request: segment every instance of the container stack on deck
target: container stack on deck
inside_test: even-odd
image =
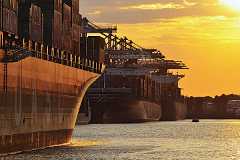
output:
[[[12,33],[19,33],[20,36],[29,39],[39,42],[43,42],[45,44],[54,48],[58,48],[59,49],[64,50],[75,55],[80,56],[80,40],[81,32],[80,34],[81,26],[81,16],[79,13],[79,0],[69,1],[55,0],[53,1],[43,1],[45,2],[37,1],[24,1],[19,4],[19,10],[18,15],[19,14],[18,22],[19,24],[18,31]],[[12,21],[11,24],[15,24]]]
[[[104,63],[104,57],[105,53],[104,49],[105,45],[105,42],[103,38],[98,36],[90,36],[88,37],[81,37],[81,46],[80,44],[81,52],[81,57],[92,57],[90,58],[94,60],[98,60],[103,63]]]
[[[0,11],[3,13],[0,16],[2,24],[1,22],[0,24],[1,26],[0,25],[1,30],[2,30],[6,31],[10,33],[17,34],[18,32],[18,27],[17,29],[18,23],[18,1],[16,0],[5,0],[1,2],[3,3],[1,4],[0,5]]]

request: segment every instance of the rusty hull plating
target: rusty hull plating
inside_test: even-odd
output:
[[[76,118],[82,99],[87,87],[97,78],[97,74],[90,72],[61,65],[35,58],[28,58],[22,61],[12,64],[8,64],[7,87],[7,91],[0,90],[1,97],[0,102],[0,113],[1,121],[0,125],[1,129],[0,142],[0,153],[10,152],[22,150],[39,148],[63,143],[68,143],[70,140],[72,131],[75,125]],[[0,87],[3,88],[3,63],[0,66],[0,76],[1,74],[0,83]],[[20,137],[32,137],[26,140]]]

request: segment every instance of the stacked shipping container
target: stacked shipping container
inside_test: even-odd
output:
[[[103,38],[95,36],[89,37],[81,37],[81,26],[82,18],[79,12],[79,0],[20,0],[1,0],[0,10],[1,14],[0,15],[0,29],[4,31],[18,35],[22,38],[29,39],[49,46],[55,48],[62,50],[77,56],[81,56],[81,58],[86,58],[90,59],[104,63],[104,49],[105,43]]]
[[[26,38],[31,38],[29,37],[30,15],[30,11],[31,3],[26,1],[19,3],[18,21],[18,32],[19,36],[23,38],[23,37]]]
[[[63,49],[69,52],[73,51],[71,50],[72,46],[72,40],[71,42],[72,38],[72,10],[70,6],[66,4],[63,4],[63,23],[62,42]]]
[[[0,21],[0,26],[1,30],[6,31],[10,33],[17,34],[18,28],[17,29],[18,19],[18,1],[16,0],[3,0],[1,5],[0,6],[0,14],[1,12]]]
[[[62,7],[63,3],[62,0],[54,0],[54,11],[53,16],[54,20],[53,21],[53,25],[52,40],[53,40],[52,44],[54,48],[64,49],[62,47],[62,37],[61,39],[62,32],[63,20],[62,15],[63,17],[62,10],[63,8]]]
[[[165,82],[159,82],[155,80],[153,80],[149,77],[147,75],[147,77],[141,80],[141,88],[144,88],[140,90],[144,93],[141,93],[142,96],[143,94],[145,98],[149,98],[155,101],[161,102],[160,101],[165,98],[170,97],[173,99],[181,97],[181,90],[176,82],[178,81],[168,82],[167,83],[167,79]]]
[[[99,62],[104,63],[104,53],[105,55],[104,49],[105,43],[104,39],[98,36],[90,36],[88,37],[82,37],[80,41],[81,43],[80,47],[81,49],[81,57],[89,57],[94,60]]]
[[[30,13],[30,17],[29,21],[30,19],[29,26],[29,36],[31,40],[39,42],[41,42],[42,44],[43,40],[43,31],[42,24],[43,26],[42,21],[42,13],[41,8],[36,5],[32,4],[31,3]]]
[[[80,54],[80,30],[81,16],[79,15],[75,15],[73,18],[73,24],[72,28],[73,30],[72,34],[73,40],[72,45],[73,51],[72,51],[74,54],[79,56]]]
[[[72,44],[73,52],[74,54],[79,56],[80,54],[80,32],[81,20],[82,18],[80,14],[79,13],[79,0],[73,0],[72,4],[73,6],[72,11],[73,9],[72,16],[72,23],[73,21],[72,27],[73,33],[72,31],[73,40]]]
[[[43,42],[43,17],[41,8],[38,5],[34,3],[30,3],[30,1],[21,1],[19,6],[18,19],[19,26],[18,27],[18,35],[20,35],[23,39],[23,37],[41,43]]]
[[[45,2],[44,3],[39,1],[39,6],[42,8],[43,12],[43,35],[44,43],[55,48],[62,49],[62,37],[61,39],[62,33],[62,0],[56,0],[52,1],[53,0]]]

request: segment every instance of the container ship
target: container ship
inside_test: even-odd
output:
[[[144,68],[127,68],[107,68],[104,74],[94,85],[88,92],[87,95],[91,104],[93,113],[92,112],[93,123],[137,123],[155,121],[173,121],[185,119],[187,112],[187,108],[185,103],[184,98],[181,94],[181,89],[178,84],[179,80],[183,78],[183,75],[175,75],[170,73],[162,74],[158,72],[152,73],[148,71],[143,72]]]
[[[95,48],[97,54],[89,56],[87,46],[80,48],[81,44],[81,39],[88,38],[82,31],[82,18],[79,12],[79,0],[0,0],[0,155],[43,148],[68,143],[70,142],[80,106],[86,91],[91,84],[99,78],[105,68],[103,59],[101,60],[103,48]],[[91,37],[88,39],[100,39],[100,37]],[[95,45],[100,47],[103,45]]]
[[[125,37],[121,38],[109,33],[105,38],[106,39],[105,58],[106,70],[99,80],[97,80],[87,93],[86,97],[90,103],[92,114],[92,123],[130,123],[154,121],[172,121],[185,119],[187,113],[187,109],[184,98],[181,94],[181,89],[179,86],[179,81],[185,76],[171,73],[175,70],[189,69],[182,61],[168,60],[161,52],[156,49],[147,49],[142,47]]]

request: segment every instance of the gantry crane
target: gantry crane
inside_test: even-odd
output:
[[[147,49],[137,44],[131,40],[130,41],[127,37],[123,37],[119,38],[116,34],[113,34],[117,32],[117,26],[100,27],[96,25],[90,21],[86,18],[83,18],[82,22],[83,32],[84,36],[85,36],[89,33],[98,33],[102,35],[105,40],[105,57],[106,63],[108,66],[115,67],[132,67],[136,66],[140,69],[139,67],[149,68],[147,69],[148,71],[150,67],[152,70],[161,69],[167,70],[170,69],[188,69],[187,67],[182,61],[166,60],[165,57],[159,50],[155,49]]]

